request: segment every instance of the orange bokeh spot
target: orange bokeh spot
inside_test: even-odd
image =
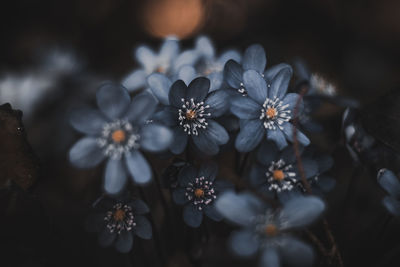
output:
[[[205,13],[205,8],[202,0],[152,0],[150,1],[146,1],[143,7],[142,12],[144,26],[151,35],[163,38],[170,35],[174,35],[181,39],[191,36],[199,30],[204,23]]]

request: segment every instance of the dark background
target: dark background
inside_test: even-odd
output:
[[[375,181],[377,168],[386,167],[398,171],[399,167],[389,159],[398,151],[400,140],[398,93],[400,62],[400,1],[319,1],[238,0],[178,1],[79,0],[41,1],[2,1],[0,8],[0,73],[12,72],[21,73],[34,70],[38,52],[51,47],[65,47],[75,52],[84,63],[81,71],[73,76],[64,77],[54,89],[57,94],[37,107],[26,125],[24,134],[17,133],[15,139],[4,133],[0,139],[0,174],[35,180],[27,191],[12,187],[1,191],[0,240],[0,266],[236,266],[257,263],[234,258],[226,249],[225,242],[231,228],[225,224],[206,223],[212,234],[207,244],[201,237],[205,230],[190,230],[177,223],[182,230],[177,238],[170,234],[153,185],[144,189],[161,234],[164,256],[158,255],[154,242],[135,239],[134,251],[128,255],[120,255],[111,248],[102,250],[97,244],[96,236],[85,232],[83,223],[93,201],[100,195],[101,169],[86,171],[75,170],[67,162],[66,153],[78,136],[68,127],[65,118],[69,108],[78,102],[91,101],[97,82],[108,78],[117,81],[136,67],[132,54],[133,48],[145,42],[157,50],[162,34],[174,33],[183,39],[183,47],[193,46],[193,37],[200,33],[210,35],[219,51],[232,47],[242,49],[256,41],[265,47],[269,66],[284,61],[289,63],[299,56],[306,60],[313,71],[317,71],[337,87],[341,95],[353,97],[362,103],[361,113],[365,114],[363,124],[385,149],[390,150],[389,156],[373,163],[366,161],[359,165],[354,163],[345,149],[341,132],[341,109],[327,105],[318,117],[325,127],[325,135],[311,137],[324,150],[335,157],[335,168],[331,173],[338,181],[337,187],[328,197],[328,218],[346,266],[400,266],[400,221],[390,217],[379,202],[384,194]],[[228,154],[219,158],[226,176],[233,161]],[[18,120],[18,113],[3,120],[1,131],[7,131],[4,122],[10,123]],[[168,164],[153,158],[153,162],[161,171]],[[324,259],[317,259],[316,265],[325,266]],[[33,156],[28,144],[24,143],[25,133],[33,151]],[[391,101],[380,98],[389,92]],[[176,20],[176,23],[166,24],[167,20]],[[381,127],[374,127],[379,119]],[[8,99],[0,99],[1,104]]]

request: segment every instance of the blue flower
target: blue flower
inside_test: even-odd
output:
[[[135,91],[147,86],[146,81],[149,74],[156,72],[165,74],[172,78],[177,75],[180,68],[185,65],[191,65],[195,63],[198,57],[197,51],[193,50],[188,50],[180,53],[179,42],[175,37],[167,37],[164,41],[158,54],[154,53],[149,47],[143,45],[138,47],[135,52],[135,57],[142,67],[135,70],[123,79],[122,84],[130,91]]]
[[[153,113],[156,107],[156,102],[154,98],[145,94],[140,95],[132,100],[124,87],[111,83],[106,83],[99,88],[96,95],[97,104],[100,110],[85,108],[73,111],[70,118],[71,125],[78,131],[87,135],[78,141],[69,151],[69,161],[78,168],[91,168],[99,164],[107,158],[104,187],[107,193],[116,193],[120,191],[127,181],[129,173],[137,184],[145,184],[151,180],[152,172],[146,159],[140,151],[141,149],[151,152],[166,150],[172,141],[172,132],[166,127],[156,123],[148,123],[147,121]]]
[[[262,46],[258,44],[255,44],[248,47],[245,52],[243,58],[242,65],[234,59],[228,60],[224,67],[224,73],[225,79],[229,86],[241,95],[248,95],[244,84],[243,73],[248,70],[254,70],[262,76],[266,82],[268,87],[270,87],[271,83],[274,78],[280,71],[284,70],[290,77],[293,72],[291,66],[285,63],[278,64],[269,68],[265,70],[267,63],[266,55],[264,50]]]
[[[252,69],[246,70],[243,74],[243,81],[244,87],[248,96],[233,96],[231,102],[231,112],[240,119],[240,131],[236,139],[235,144],[236,149],[241,152],[248,152],[252,150],[265,138],[276,143],[280,150],[284,148],[288,145],[287,140],[293,142],[293,126],[290,121],[294,118],[294,111],[297,105],[299,106],[298,114],[302,109],[302,100],[299,101],[299,95],[295,93],[286,93],[291,75],[291,72],[284,68],[274,77],[269,87],[260,73]],[[299,143],[305,146],[309,144],[309,139],[301,132],[297,129],[297,139]]]
[[[106,247],[113,245],[118,252],[125,253],[129,252],[132,248],[134,235],[136,235],[143,239],[151,239],[152,235],[152,228],[150,223],[144,215],[150,211],[146,203],[139,199],[134,200],[125,198],[115,200],[108,198],[102,198],[94,204],[95,211],[87,217],[86,227],[89,232],[98,232],[98,241],[101,246]]]
[[[253,166],[249,176],[251,184],[262,192],[272,196],[278,195],[279,198],[285,198],[302,191],[301,177],[298,170],[296,157],[292,147],[290,146],[281,151],[277,147],[273,142],[264,142],[257,152],[257,159],[258,163]],[[314,159],[302,157],[302,162],[306,177],[310,182],[316,180],[316,178],[319,174],[319,165]]]
[[[183,214],[183,218],[186,224],[192,227],[199,227],[203,219],[203,213],[208,217],[216,221],[220,221],[223,217],[215,210],[215,201],[218,197],[219,193],[224,190],[231,187],[230,185],[221,181],[215,181],[217,175],[218,169],[217,165],[212,163],[204,163],[197,171],[192,165],[185,166],[180,172],[178,176],[178,187],[173,192],[173,199],[176,204],[184,205]]]
[[[224,80],[223,73],[224,68],[225,64],[228,60],[235,60],[235,62],[240,62],[242,56],[235,50],[228,50],[224,52],[219,56],[216,55],[216,50],[212,42],[208,37],[204,36],[199,36],[196,41],[195,50],[198,54],[197,60],[195,64],[183,66],[179,71],[178,78],[183,80],[187,85],[195,78],[201,76],[207,77],[210,81],[210,92],[221,88]]]
[[[312,196],[302,196],[292,199],[284,204],[281,210],[275,211],[271,209],[264,203],[249,193],[243,193],[237,194],[231,191],[228,191],[220,195],[216,203],[217,211],[221,213],[224,217],[233,223],[241,227],[241,229],[231,233],[229,244],[233,252],[239,256],[250,257],[259,254],[260,262],[260,266],[279,266],[282,264],[300,266],[311,266],[314,258],[314,252],[310,246],[293,236],[290,231],[303,228],[315,221],[325,209],[325,204],[319,198]]]
[[[152,74],[148,79],[149,84],[152,91],[162,105],[161,110],[154,115],[153,119],[159,121],[172,128],[174,137],[170,147],[171,152],[175,154],[179,154],[183,152],[190,138],[199,150],[208,155],[216,155],[219,151],[219,146],[227,143],[229,139],[227,131],[218,123],[214,119],[224,114],[229,107],[228,94],[223,90],[217,90],[209,93],[210,82],[207,78],[201,77],[194,79],[188,86],[181,80],[176,81],[171,86],[171,82],[166,76],[159,74]]]
[[[381,186],[389,195],[384,197],[383,202],[382,200],[383,204],[390,213],[396,216],[400,216],[400,183],[398,179],[395,174],[391,171],[386,169],[381,169],[378,173],[377,178],[378,182]]]

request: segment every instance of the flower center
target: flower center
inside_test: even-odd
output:
[[[113,206],[111,210],[107,212],[106,216],[104,218],[105,223],[106,221],[106,226],[111,233],[115,233],[120,234],[122,230],[123,231],[131,231],[136,225],[135,221],[134,220],[134,216],[132,210],[132,208],[128,205],[120,203],[118,203]]]
[[[117,209],[114,213],[113,218],[114,216],[114,220],[118,221],[122,221],[125,217],[125,211],[121,209]]]
[[[266,235],[270,237],[275,236],[278,234],[278,229],[276,225],[272,224],[268,224],[266,225],[264,230]]]
[[[265,174],[267,179],[267,185],[269,185],[268,190],[273,191],[279,192],[284,191],[289,191],[293,189],[293,188],[298,182],[296,178],[297,174],[293,171],[293,167],[291,164],[287,164],[284,160],[281,159],[276,162],[272,161],[270,166]]]
[[[191,120],[193,120],[196,116],[196,112],[193,110],[190,109],[186,111],[186,119]]]
[[[279,180],[280,181],[284,179],[284,172],[282,170],[276,169],[278,170],[274,170],[273,173],[273,177],[275,180]]]
[[[112,133],[111,137],[113,141],[117,143],[121,143],[121,142],[125,141],[126,137],[126,135],[124,131],[122,130],[116,130]]]
[[[156,72],[161,73],[165,73],[166,72],[166,68],[162,67],[163,66],[158,66],[155,71]]]
[[[204,190],[202,189],[197,188],[196,190],[195,188],[194,195],[198,198],[200,198],[204,196]]]
[[[265,101],[261,110],[261,114],[259,118],[264,121],[264,127],[269,130],[276,130],[276,128],[283,130],[282,123],[287,122],[291,119],[290,113],[292,112],[287,108],[289,108],[289,104],[285,104],[277,98],[271,99],[267,98]]]
[[[216,193],[213,184],[213,182],[202,176],[203,177],[196,178],[195,177],[194,182],[188,183],[185,194],[186,198],[190,201],[192,201],[194,205],[199,209],[197,210],[201,210],[205,207],[203,206],[209,205],[215,198],[216,200]]]
[[[203,103],[205,102],[200,102],[196,103],[193,98],[188,101],[181,99],[182,103],[182,108],[178,110],[178,117],[179,123],[183,128],[185,132],[189,135],[198,135],[198,129],[207,129],[208,124],[205,118],[211,116],[211,113],[206,113],[206,109],[210,108],[210,106]]]
[[[139,145],[140,135],[136,133],[139,131],[131,125],[128,121],[118,120],[110,123],[106,123],[103,127],[101,135],[97,140],[99,145],[102,149],[105,155],[114,159],[120,159],[124,153],[131,151],[133,149],[138,149]]]
[[[277,113],[275,108],[268,108],[265,114],[268,119],[273,119],[276,115]]]

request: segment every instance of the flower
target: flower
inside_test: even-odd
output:
[[[285,63],[278,64],[266,70],[265,69],[267,62],[266,55],[264,50],[262,46],[258,44],[255,44],[248,47],[245,52],[243,57],[242,66],[237,60],[233,59],[227,61],[224,67],[224,73],[225,79],[229,86],[241,95],[245,96],[247,93],[244,83],[243,78],[243,73],[248,70],[253,70],[259,73],[263,77],[266,82],[268,87],[270,86],[273,79],[280,71],[285,70],[291,75],[292,71],[293,73],[291,66]]]
[[[216,56],[216,50],[212,42],[208,37],[204,36],[197,37],[195,48],[198,54],[197,60],[195,64],[183,66],[179,71],[178,77],[188,84],[195,78],[201,76],[207,77],[210,81],[210,92],[221,88],[224,80],[223,77],[223,72],[225,64],[228,60],[234,60],[240,63],[241,55],[235,50],[228,50],[224,52],[219,56]]]
[[[279,193],[295,193],[299,192],[299,189],[303,189],[301,182],[301,177],[298,171],[296,157],[292,147],[288,147],[281,151],[278,148],[273,142],[264,142],[257,152],[257,159],[258,163],[253,166],[249,175],[250,183],[264,193],[273,195],[278,194],[278,198],[286,197],[287,194],[283,196]],[[314,159],[302,157],[302,163],[305,173],[306,178],[310,181],[316,180],[317,175],[319,174],[318,164]]]
[[[398,179],[395,174],[391,171],[387,169],[381,169],[378,173],[377,178],[378,182],[380,185],[389,195],[384,197],[383,201],[382,202],[383,204],[390,213],[396,216],[400,216],[400,183]]]
[[[297,93],[290,93],[286,94],[289,82],[292,73],[285,68],[276,74],[269,87],[260,73],[252,69],[246,70],[243,74],[243,81],[247,96],[233,96],[231,102],[231,112],[240,119],[240,131],[236,139],[235,144],[236,149],[242,152],[248,152],[252,150],[262,141],[264,136],[269,140],[274,141],[281,150],[288,145],[287,140],[293,142],[293,126],[290,121],[298,114],[293,114],[297,105],[299,113],[302,109],[302,102]],[[297,130],[297,139],[301,145],[307,146],[310,141],[301,131]]]
[[[315,221],[325,209],[325,203],[315,196],[302,196],[292,199],[284,204],[281,210],[275,211],[269,208],[267,205],[248,192],[237,194],[231,191],[228,191],[220,195],[216,203],[217,211],[221,213],[224,217],[233,223],[241,227],[239,230],[232,232],[229,243],[233,252],[239,256],[248,257],[254,256],[258,253],[260,256],[260,266],[280,266],[281,262],[286,265],[305,266],[311,266],[313,261],[314,255],[312,248],[308,245],[293,236],[290,232],[297,229],[301,229]]]
[[[153,119],[163,123],[172,128],[174,138],[170,146],[171,153],[178,154],[183,152],[187,144],[189,139],[193,141],[194,145],[202,152],[209,155],[216,155],[219,151],[219,146],[227,143],[229,139],[227,131],[218,123],[213,119],[222,116],[229,107],[228,94],[223,90],[217,90],[209,93],[210,82],[207,78],[201,77],[194,79],[188,86],[181,80],[176,81],[171,86],[171,82],[166,76],[159,74],[153,74],[148,78],[148,82],[153,93],[162,105],[161,110],[154,115]]]
[[[135,91],[147,86],[146,82],[147,76],[155,72],[166,74],[167,76],[172,77],[177,75],[180,68],[185,65],[190,65],[194,64],[198,57],[197,51],[193,50],[188,50],[181,53],[179,51],[179,40],[176,38],[171,36],[166,38],[161,46],[158,54],[154,53],[148,46],[143,45],[138,47],[135,52],[135,59],[141,64],[141,68],[135,70],[123,79],[122,84],[130,91]]]
[[[230,187],[230,185],[222,182],[223,181],[215,181],[217,175],[218,169],[217,165],[212,163],[205,163],[197,170],[191,165],[185,166],[180,172],[178,176],[178,187],[173,192],[173,199],[176,204],[184,205],[183,214],[183,218],[186,224],[192,227],[199,227],[203,219],[203,213],[208,217],[216,221],[220,221],[222,217],[216,210],[214,204],[220,192]]]
[[[124,197],[116,200],[109,198],[102,198],[95,202],[95,211],[87,217],[86,227],[89,232],[98,232],[98,241],[101,246],[106,247],[113,245],[118,252],[125,253],[129,252],[132,248],[134,234],[144,239],[150,239],[152,236],[152,228],[150,223],[144,215],[150,211],[146,203],[139,199],[129,199]]]
[[[100,110],[84,108],[73,111],[70,118],[71,125],[78,131],[87,135],[74,144],[69,153],[69,160],[77,168],[91,168],[99,164],[107,158],[104,187],[107,193],[116,193],[120,191],[126,182],[129,173],[137,184],[144,184],[150,181],[152,173],[148,163],[140,150],[155,152],[166,150],[172,141],[172,132],[166,127],[156,123],[148,123],[147,121],[153,113],[156,107],[156,100],[147,94],[139,95],[132,100],[124,87],[111,83],[106,83],[98,89],[96,96],[97,104]]]

